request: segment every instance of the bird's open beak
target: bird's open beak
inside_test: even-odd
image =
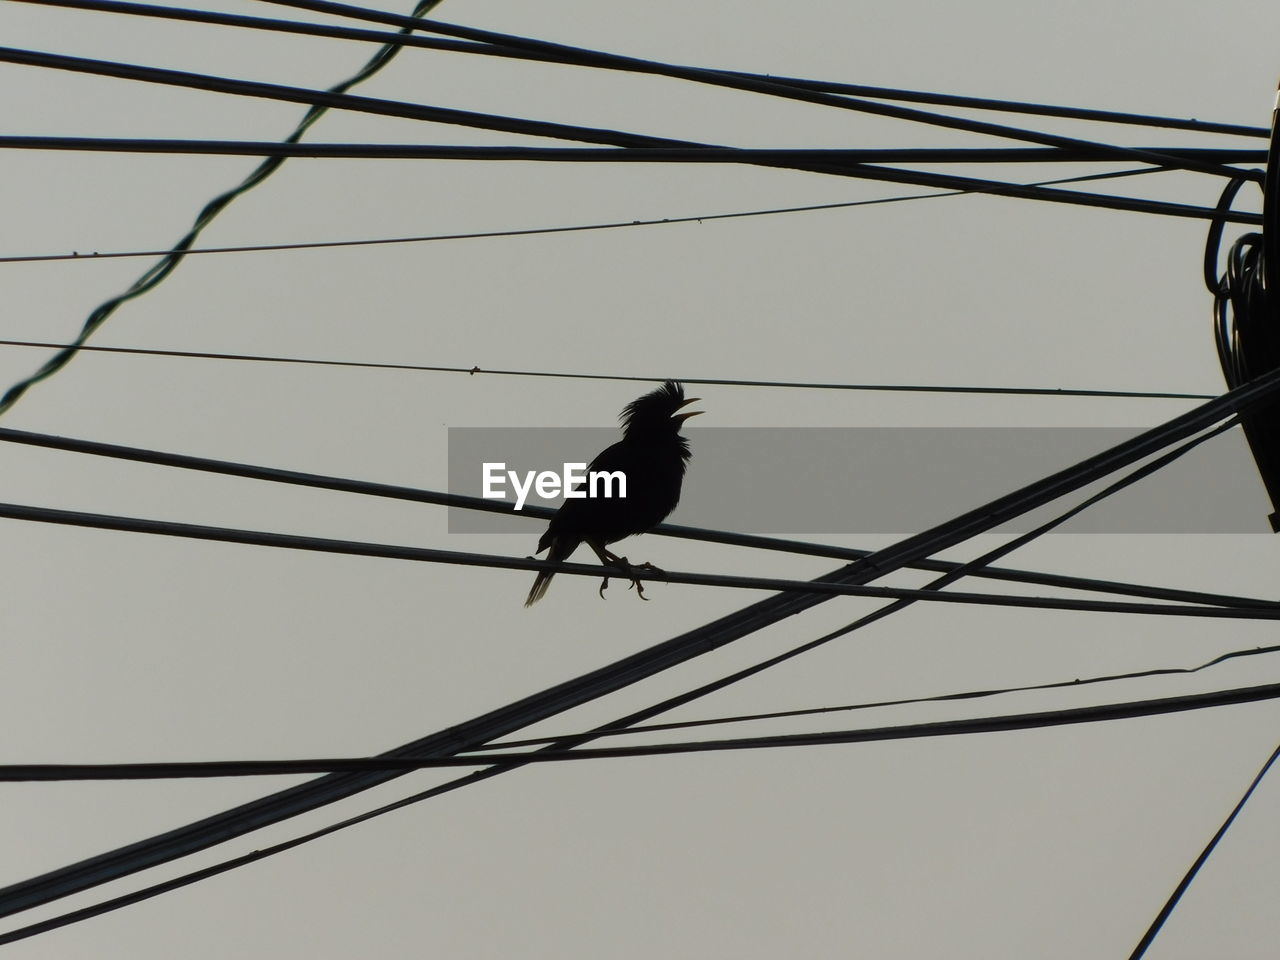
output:
[[[672,417],[679,425],[689,418],[695,416],[699,415],[705,411],[691,411],[685,413],[679,414]],[[698,402],[701,399],[695,397],[684,400],[680,405],[680,407],[686,406],[692,403]]]

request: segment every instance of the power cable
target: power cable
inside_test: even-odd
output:
[[[123,292],[107,300],[93,310],[83,324],[75,342],[77,346],[84,343],[123,304],[149,291],[161,283],[181,262],[185,253],[210,223],[233,201],[271,176],[284,162],[283,158],[273,157],[265,160],[235,187],[216,196],[201,209],[187,233]],[[51,358],[36,371],[8,388],[0,398],[0,416],[8,411],[31,387],[61,370],[75,355],[75,349],[66,349]],[[380,71],[399,51],[399,46],[384,46],[370,58],[356,74],[331,88],[327,95],[342,94]],[[297,142],[325,111],[323,106],[311,106],[285,142]],[[412,12],[415,16],[429,13],[440,0],[417,0]]]
[[[1203,865],[1212,853],[1276,760],[1280,755],[1280,745],[1278,745],[1258,772],[1241,798],[1226,819],[1188,870],[1130,956],[1130,960],[1140,960],[1156,937]]]
[[[571,63],[567,58],[521,49],[513,49],[488,43],[467,42],[384,31],[155,5],[107,0],[21,0],[39,5],[123,14],[349,40],[373,42],[496,57],[524,59],[536,62]],[[729,75],[822,92],[1004,112],[1262,138],[1268,135],[1266,128],[1124,112],[1069,107],[856,84],[832,82],[737,71],[719,71]]]
[[[589,673],[387,752],[384,757],[444,757],[489,741],[621,689],[819,604],[823,596],[791,591],[773,596]],[[919,534],[907,538],[820,578],[819,582],[850,584],[868,582],[987,530],[1187,438],[1231,414],[1243,413],[1280,391],[1280,371],[1274,371],[1121,444]],[[249,802],[142,841],[12,884],[0,891],[0,916],[7,916],[198,851],[387,782],[398,774],[373,771],[327,775]],[[441,785],[310,835],[309,840],[371,817],[519,768],[523,762],[496,766]],[[291,843],[238,860],[243,864],[298,844]],[[168,890],[193,882],[190,876],[169,882]],[[231,867],[224,864],[200,872],[209,877]],[[605,726],[615,727],[639,720],[625,719]]]
[[[276,100],[504,132],[571,140],[629,148],[709,146],[698,143],[625,133],[616,131],[365,97],[335,94],[291,86],[230,79],[209,75],[0,47],[0,61],[176,86],[242,96]],[[1188,218],[1212,220],[1222,215],[1216,210],[1189,205],[1083,192],[1024,186],[1020,184],[862,164],[849,165],[806,161],[758,161],[758,165],[876,181],[919,185],[1020,198]],[[1161,167],[1184,169],[1200,166],[1193,161],[1156,155],[1155,162]],[[1260,214],[1230,213],[1231,222],[1260,223]],[[1255,172],[1223,167],[1224,175],[1252,177]],[[1143,152],[1117,149],[1119,157]]]
[[[244,95],[264,97],[308,104],[311,108],[287,142],[299,141],[307,129],[331,106],[380,114],[479,126],[484,128],[558,136],[628,147],[667,146],[698,146],[690,143],[553,124],[531,124],[527,121],[353,96],[344,92],[380,69],[400,47],[385,47],[353,78],[325,92],[273,84],[255,84],[196,74],[4,48],[0,48],[0,60]],[[856,177],[887,182],[896,182],[1176,216],[1214,219],[1220,213],[1182,204],[1172,204],[1080,192],[920,173],[867,165],[855,165]],[[175,268],[204,227],[231,201],[269,176],[284,160],[275,156],[264,161],[243,183],[206,204],[192,229],[167,254],[128,289],[97,307],[85,322],[76,342],[84,343],[121,304],[152,289]],[[28,377],[10,387],[0,398],[0,415],[7,411],[30,387],[60,370],[75,354],[75,350],[63,350]],[[795,168],[852,176],[850,168],[826,164],[802,164]],[[1252,222],[1257,218],[1247,214],[1232,214],[1233,221]],[[439,0],[421,0],[420,13]],[[1172,166],[1187,166],[1175,160]],[[1233,176],[1248,176],[1236,170]]]
[[[1170,158],[1136,148],[1112,145],[870,101],[717,70],[664,63],[436,21],[393,14],[328,0],[263,0],[273,4],[437,34],[551,56],[576,65],[664,76],[771,96],[969,132],[1060,147],[1071,147],[1094,151],[1098,157],[1124,158],[1231,178],[1240,175],[1261,180],[1261,172],[1242,172],[1220,166]]]
[[[760,749],[807,747],[1016,731],[1155,716],[1280,698],[1280,682],[1190,695],[1028,713],[847,730],[612,747],[429,757],[380,757],[259,760],[150,762],[91,764],[0,764],[0,782],[29,782],[168,779],[297,775],[307,773],[413,771],[417,770],[510,763],[582,761]]]
[[[643,709],[620,719],[611,725],[612,729],[630,727],[721,690],[902,610],[911,603],[911,599],[903,599],[872,612],[845,626],[786,651]],[[960,565],[926,586],[925,590],[940,590],[964,576],[976,574],[990,563],[1064,523],[1092,505],[1158,470],[1233,424],[1234,420],[1185,442],[1180,446],[1141,466],[1099,492],[1038,527],[975,559]],[[557,741],[554,748],[571,748],[594,738],[593,732]]]
[[[1260,775],[1261,777],[1261,774]],[[1243,801],[1242,802],[1243,804]],[[1234,815],[1234,814],[1233,813],[1233,815]]]
[[[404,237],[192,248],[185,251],[185,255],[280,251],[367,246],[454,240],[503,238],[693,223],[839,209],[969,195],[967,190],[946,191],[822,204],[805,205],[655,219],[637,219],[552,227]],[[167,256],[171,251],[162,250],[58,254],[11,256],[0,256],[0,264],[9,263],[64,261],[84,262],[99,259]],[[1025,186],[1044,186],[1163,172],[1162,168],[1143,168],[1034,182]]]
[[[1280,334],[1277,330],[1277,295],[1280,279],[1275,253],[1280,234],[1280,125],[1272,145],[1275,154],[1269,164],[1264,192],[1264,230],[1240,235],[1231,246],[1221,278],[1215,276],[1225,217],[1244,181],[1236,178],[1225,187],[1217,206],[1223,217],[1211,223],[1206,242],[1204,262],[1205,283],[1213,295],[1213,328],[1220,365],[1228,386],[1251,380],[1258,372],[1280,366]],[[1275,427],[1280,408],[1272,406],[1245,418],[1243,425],[1245,436],[1274,510],[1268,518],[1274,531],[1280,532],[1280,434]]]
[[[926,586],[925,591],[940,590],[964,576],[977,574],[992,562],[1059,526],[1096,503],[1162,468],[1233,424],[1231,421],[1195,438],[1145,464],[1051,520],[975,559],[957,566]],[[865,615],[851,623],[791,649],[675,696],[667,698],[655,705],[622,718],[614,724],[615,728],[632,727],[653,717],[707,696],[869,625],[909,606],[912,600],[905,598]],[[575,739],[560,740],[557,745],[574,745],[592,739],[592,734]]]
[[[308,473],[26,431],[0,428],[0,442],[10,442],[42,448],[236,477],[455,508],[507,514],[516,514],[513,503],[438,491]],[[971,564],[922,558],[906,566],[947,574],[965,568],[970,576],[1078,590],[1113,593],[1181,603],[1241,607],[1261,607],[1270,602],[1259,599],[988,566],[970,570]],[[869,558],[873,551],[664,523],[649,532],[659,535],[734,546],[853,561]],[[521,513],[532,519],[550,520],[556,510],[528,504]]]
[[[888,700],[872,701],[821,707],[802,708],[660,723],[644,724],[608,729],[590,730],[590,739],[699,728],[703,727],[805,717],[883,708],[987,698],[1026,692],[1082,687],[1097,684],[1163,676],[1193,674],[1236,659],[1280,652],[1280,644],[1231,651],[1191,667],[1163,667],[1083,678]],[[572,734],[566,733],[514,740],[505,740],[472,747],[469,752],[512,750],[545,745],[586,736],[585,731]]]
[[[847,164],[882,163],[964,164],[1009,163],[1077,163],[1097,160],[1086,151],[1061,148],[911,148],[850,149],[842,148],[738,148],[714,146],[622,148],[614,147],[548,147],[381,143],[282,143],[278,141],[6,135],[0,137],[0,149],[191,155],[262,156],[325,159],[424,159],[511,162],[602,163],[798,163],[821,162]],[[1176,148],[1142,148],[1175,157],[1227,163],[1266,163],[1266,149]]]
[[[410,372],[424,372],[602,381],[661,382],[670,378],[623,375],[511,369],[342,360],[147,348],[86,345],[77,348],[88,353],[300,365]],[[672,377],[685,384],[825,390],[1035,396],[1161,399],[1212,399],[1210,394],[1147,391],[1100,390],[1080,388],[1049,388],[947,385],[925,385],[748,380],[742,379]],[[42,341],[0,339],[0,346],[52,349],[67,349],[72,344]]]
[[[988,605],[1020,608],[1201,618],[1280,620],[1280,602],[1256,607],[1218,607],[1041,597],[987,593],[943,592],[928,588],[921,589],[874,586],[824,581],[813,581],[673,571],[655,572],[638,567],[624,574],[618,568],[584,564],[335,539],[118,516],[0,502],[0,518],[97,529],[334,554],[509,570],[544,571],[603,579],[617,578],[677,584],[771,591],[917,600],[972,605]]]
[[[464,778],[344,820],[293,839],[269,845],[225,861],[86,907],[1,934],[0,945],[11,943],[117,910],[272,856],[463,784],[477,782],[522,765],[535,756],[553,760],[548,754],[518,754],[510,765],[490,767]],[[1068,718],[1067,711],[1057,711],[1056,724],[1047,713],[971,721],[950,721],[944,730],[944,724],[921,724],[910,727],[845,732],[844,740],[826,740],[822,742],[862,742],[1015,730],[1054,725],[1122,719],[1261,700],[1280,696],[1280,684],[1193,696],[1201,698],[1194,706],[1187,697],[1080,709],[1091,713]],[[778,742],[747,747],[742,741],[732,746],[725,740],[716,749],[726,750],[784,746]],[[606,759],[602,757],[588,757],[584,751],[567,751],[555,759]],[[815,746],[820,744],[795,742],[784,745]],[[636,748],[619,748],[633,751],[626,755],[638,755]],[[692,752],[666,749],[663,753]],[[494,761],[494,757],[476,759]],[[616,748],[609,756],[617,757]]]

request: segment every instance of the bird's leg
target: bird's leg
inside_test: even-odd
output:
[[[618,561],[619,558],[614,555],[601,544],[593,540],[588,539],[587,543],[596,554],[603,566],[619,566]],[[602,580],[599,590],[599,594],[600,598],[604,599],[604,592],[607,588],[609,584],[609,579],[606,575]]]
[[[660,573],[663,572],[649,563],[634,566],[624,557],[617,555],[610,551],[602,544],[588,540],[588,543],[597,555],[603,565],[616,567],[629,575],[632,570],[648,570]],[[632,588],[636,589],[639,597],[646,602],[649,598],[644,595],[642,582],[634,577],[629,577]],[[604,577],[598,594],[603,598],[604,592],[608,585],[609,577]]]

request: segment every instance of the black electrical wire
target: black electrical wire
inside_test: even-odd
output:
[[[1263,230],[1237,237],[1227,257],[1225,271],[1220,279],[1215,276],[1224,223],[1243,181],[1238,177],[1227,184],[1218,203],[1219,216],[1211,222],[1206,243],[1204,266],[1205,281],[1213,296],[1214,335],[1223,374],[1228,386],[1251,380],[1260,373],[1280,366],[1280,331],[1277,327],[1276,292],[1280,287],[1280,257],[1273,255],[1280,240],[1280,105],[1274,114],[1270,154],[1263,185]],[[1243,419],[1244,432],[1273,508],[1269,518],[1273,530],[1280,533],[1280,432],[1275,428],[1280,407],[1273,405]]]
[[[623,577],[618,568],[497,555],[315,537],[56,509],[22,504],[0,503],[0,518],[106,530],[353,556],[524,571],[552,571],[558,574],[603,578]],[[673,571],[654,572],[636,567],[623,578],[685,585],[914,600],[971,605],[1219,619],[1280,620],[1280,602],[1254,607],[1214,607],[1179,604],[1159,604],[982,593],[955,592],[813,581]]]
[[[336,109],[524,135],[633,148],[681,146],[705,146],[698,143],[668,140],[606,129],[449,108],[410,102],[336,93],[288,85],[244,80],[198,73],[0,46],[0,62],[150,83],[189,89]]]
[[[1188,870],[1144,935],[1130,955],[1130,960],[1141,960],[1203,865],[1212,853],[1280,755],[1280,745],[1278,745],[1255,776],[1245,792],[1226,819]]]
[[[1098,502],[1166,466],[1195,447],[1231,426],[1232,422],[1194,438],[1131,472],[1058,516],[975,559],[957,566],[926,586],[925,590],[940,590],[965,576],[979,575],[989,564],[1061,525]],[[670,697],[651,707],[619,720],[614,727],[631,727],[655,716],[719,691],[851,633],[902,610],[914,601],[903,599],[863,616],[851,623],[791,649],[675,696]],[[558,741],[574,743],[592,739],[588,736],[576,741]]]
[[[804,87],[780,84],[768,79],[693,68],[677,67],[522,38],[442,24],[344,5],[328,4],[323,12],[397,25],[404,30],[415,28],[481,39],[488,45],[535,52],[573,64],[653,73],[759,92],[787,98],[915,120],[939,125],[1059,146],[1075,146],[1097,156],[1124,156],[1162,165],[1179,166],[1177,162],[1166,165],[1163,154],[1028,131],[901,108],[853,100]],[[1189,159],[1186,168],[1221,175],[1228,175],[1220,165]],[[135,9],[117,8],[117,12],[139,12]],[[397,38],[377,38],[384,42],[396,42]]]
[[[310,108],[287,142],[298,141],[314,121],[331,105],[351,109],[356,102],[372,112],[413,118],[443,120],[446,114],[413,105],[349,96],[345,91],[380,70],[400,48],[386,45],[357,75],[327,91],[310,91],[270,84],[252,84],[172,71],[0,48],[0,59],[125,78],[171,83],[208,90],[272,97],[309,104]],[[887,182],[914,183],[966,192],[979,192],[1168,215],[1212,219],[1218,213],[1180,204],[1168,204],[1097,194],[1004,184],[998,182],[901,171],[893,168],[856,165],[857,177]],[[204,207],[192,228],[179,242],[125,291],[99,305],[86,320],[75,343],[83,344],[122,304],[153,289],[174,270],[200,233],[230,202],[271,175],[284,160],[280,157],[268,158],[238,186],[217,196]],[[0,415],[7,411],[34,385],[61,370],[75,354],[75,349],[63,350],[34,373],[13,385],[0,398]],[[624,146],[690,146],[687,142],[619,135],[611,139],[599,130],[604,139],[589,137],[589,141]],[[799,166],[822,173],[848,175],[850,168],[825,164]],[[448,112],[449,122],[480,122],[481,115],[456,111]],[[500,129],[520,127],[522,122],[497,117]],[[421,0],[414,15],[426,13],[437,0]],[[1231,214],[1233,221],[1253,222],[1254,218],[1247,214]],[[411,18],[404,31],[413,29],[417,19]]]
[[[295,775],[309,773],[400,771],[509,763],[582,761],[760,749],[807,747],[1040,729],[1059,726],[1157,716],[1202,709],[1280,699],[1280,682],[1190,695],[1019,714],[846,730],[613,747],[428,757],[375,757],[281,760],[186,761],[91,764],[0,764],[0,782],[25,782],[164,779]]]
[[[1058,516],[975,559],[959,565],[926,586],[926,590],[940,590],[964,576],[978,575],[990,563],[1061,525],[1092,505],[1162,468],[1213,436],[1235,424],[1233,420],[1197,437],[1143,465]],[[851,623],[791,649],[680,694],[665,699],[657,704],[622,718],[612,725],[612,729],[630,727],[728,687],[900,611],[914,601],[903,599],[865,615]],[[557,747],[575,746],[593,739],[596,731],[557,741]]]
[[[1146,391],[1099,390],[1079,388],[1048,388],[850,383],[802,381],[774,381],[718,378],[678,378],[510,369],[341,360],[265,355],[86,345],[76,348],[84,352],[120,355],[302,365],[411,372],[424,372],[602,381],[659,382],[674,378],[685,384],[829,390],[1037,396],[1162,399],[1212,399],[1211,394]],[[73,344],[42,341],[0,339],[0,346],[55,349],[69,349]]]
[[[301,250],[473,239],[490,239],[693,223],[840,209],[968,195],[968,190],[950,190],[936,192],[830,203],[651,219],[636,219],[565,226],[422,236],[198,248],[186,249],[184,255]],[[169,256],[172,250],[105,252],[42,255],[0,256],[0,264],[57,261],[83,262],[100,259]],[[1026,186],[1046,186],[1163,172],[1163,168],[1143,168],[1033,182]]]
[[[1228,254],[1225,271],[1219,278],[1217,265],[1224,224],[1234,201],[1245,180],[1233,179],[1224,189],[1217,206],[1219,216],[1214,218],[1207,235],[1204,260],[1205,285],[1214,297],[1214,334],[1221,366],[1229,387],[1247,381],[1260,372],[1262,358],[1255,352],[1243,349],[1242,338],[1254,345],[1260,337],[1260,325],[1272,322],[1267,310],[1262,261],[1263,237],[1261,233],[1251,232],[1236,238]]]
[[[707,653],[815,605],[822,599],[793,592],[772,597],[572,680],[387,752],[385,756],[411,757],[446,756],[495,739]],[[1280,370],[1147,431],[1141,435],[931,529],[894,544],[819,579],[825,582],[867,582],[1000,524],[1189,437],[1231,413],[1242,414],[1280,392]],[[195,852],[387,782],[396,772],[332,774],[280,791],[167,832],[0,889],[0,916],[7,916]],[[211,876],[326,835],[355,824],[521,767],[522,761],[492,767],[434,787],[296,839],[176,879],[132,896],[131,902]],[[642,711],[602,727],[614,728],[649,719],[653,711]],[[110,907],[98,906],[74,915],[79,918]],[[71,922],[66,916],[45,923]]]
[[[1280,644],[1232,651],[1191,667],[1164,667],[1084,678],[889,700],[873,701],[823,707],[794,709],[662,723],[642,724],[611,729],[596,729],[589,732],[591,739],[754,722],[764,720],[789,719],[881,708],[986,698],[1025,692],[1082,687],[1096,684],[1164,676],[1196,673],[1235,659],[1280,652]],[[469,752],[497,751],[547,745],[584,736],[584,731],[571,734],[548,735],[542,737],[501,741],[472,747]]]
[[[976,133],[1055,146],[1093,150],[1098,157],[1125,158],[1221,176],[1256,176],[1218,165],[1176,160],[1135,148],[1117,146],[870,101],[723,71],[664,63],[436,21],[383,12],[329,0],[263,0],[268,3],[442,35],[560,58],[575,65],[658,75],[832,107]]]
[[[134,447],[5,428],[0,428],[0,441],[62,451],[278,483],[485,512],[514,514],[513,503],[431,490],[301,472]],[[971,564],[922,558],[907,565],[913,568],[945,573],[966,569],[966,575],[1045,586],[1127,595],[1174,602],[1235,607],[1261,607],[1270,602],[1260,599],[988,566],[970,570]],[[851,561],[863,560],[873,554],[866,550],[664,523],[649,532],[663,536]],[[556,510],[528,504],[521,513],[533,519],[550,520]]]
[[[0,47],[0,61],[156,83],[242,96],[269,99],[490,130],[632,148],[708,146],[702,144],[586,127],[328,92],[284,85],[235,80],[209,75]],[[1220,215],[1215,210],[1190,205],[1026,185],[873,165],[799,161],[758,161],[759,165],[882,182],[898,183],[1178,217],[1211,220]],[[1192,161],[1156,156],[1154,162],[1161,167],[1188,169],[1199,166]],[[1241,223],[1260,223],[1260,215],[1232,212],[1228,219]],[[1219,167],[1233,176],[1252,176],[1251,172]]]
[[[1204,694],[1184,697],[1061,711],[996,718],[845,732],[841,734],[815,734],[823,740],[809,743],[798,739],[787,742],[768,737],[773,742],[748,745],[746,741],[719,741],[717,746],[680,749],[681,745],[658,745],[645,754],[699,752],[705,749],[728,750],[892,740],[1018,730],[1072,723],[1101,722],[1249,702],[1280,697],[1280,684]],[[548,753],[516,754],[509,765],[489,767],[463,778],[308,833],[112,899],[0,934],[0,945],[15,942],[141,902],[283,852],[463,784],[482,781],[540,756],[544,761],[602,759],[641,755],[640,748],[615,748],[611,750],[567,751],[555,756]],[[475,757],[476,762],[496,762],[498,757]],[[428,760],[405,761],[419,766],[428,766]],[[372,758],[372,762],[384,764],[383,758]]]
[[[283,158],[273,157],[264,160],[236,186],[218,194],[201,208],[189,230],[155,263],[122,292],[99,304],[86,318],[76,339],[76,345],[86,342],[121,305],[154,289],[181,263],[185,252],[193,245],[203,231],[232,202],[270,177],[284,162]],[[57,373],[75,356],[75,349],[60,352],[31,374],[9,387],[0,397],[0,416],[10,409],[32,386]],[[342,94],[376,74],[396,56],[401,48],[395,45],[384,45],[353,75],[328,89],[328,95]],[[284,142],[297,142],[324,113],[326,108],[312,105]],[[440,0],[416,0],[411,14],[418,16],[427,14]]]
[[[620,148],[614,147],[542,147],[385,143],[284,143],[277,141],[5,135],[0,136],[0,149],[156,154],[258,156],[330,159],[426,159],[513,162],[660,163],[762,163],[823,162],[849,164],[878,163],[968,164],[974,163],[1078,163],[1095,159],[1088,152],[1065,148],[883,148],[879,149],[680,147]],[[1253,149],[1146,147],[1149,152],[1158,151],[1169,156],[1225,163],[1265,163],[1268,151]]]
[[[223,13],[112,0],[20,0],[41,5],[166,19],[377,43],[553,63],[575,63],[565,57],[483,43],[461,41],[376,30]],[[720,71],[728,75],[822,92],[1005,112],[1263,138],[1269,134],[1265,128],[1123,112],[1079,108],[844,83],[735,71]]]

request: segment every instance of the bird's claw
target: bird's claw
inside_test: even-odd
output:
[[[630,568],[634,570],[644,570],[665,578],[665,572],[650,562],[645,562]],[[639,579],[633,578],[630,585],[635,588],[641,599],[648,600],[649,598],[645,596],[643,592],[642,583]]]
[[[612,556],[613,565],[630,578],[630,589],[635,589],[640,599],[647,601],[651,599],[644,594],[642,581],[638,578],[630,575],[634,571],[642,570],[664,575],[663,571],[649,562],[633,565],[624,557]],[[609,583],[609,577],[603,577],[598,593],[602,600]]]

